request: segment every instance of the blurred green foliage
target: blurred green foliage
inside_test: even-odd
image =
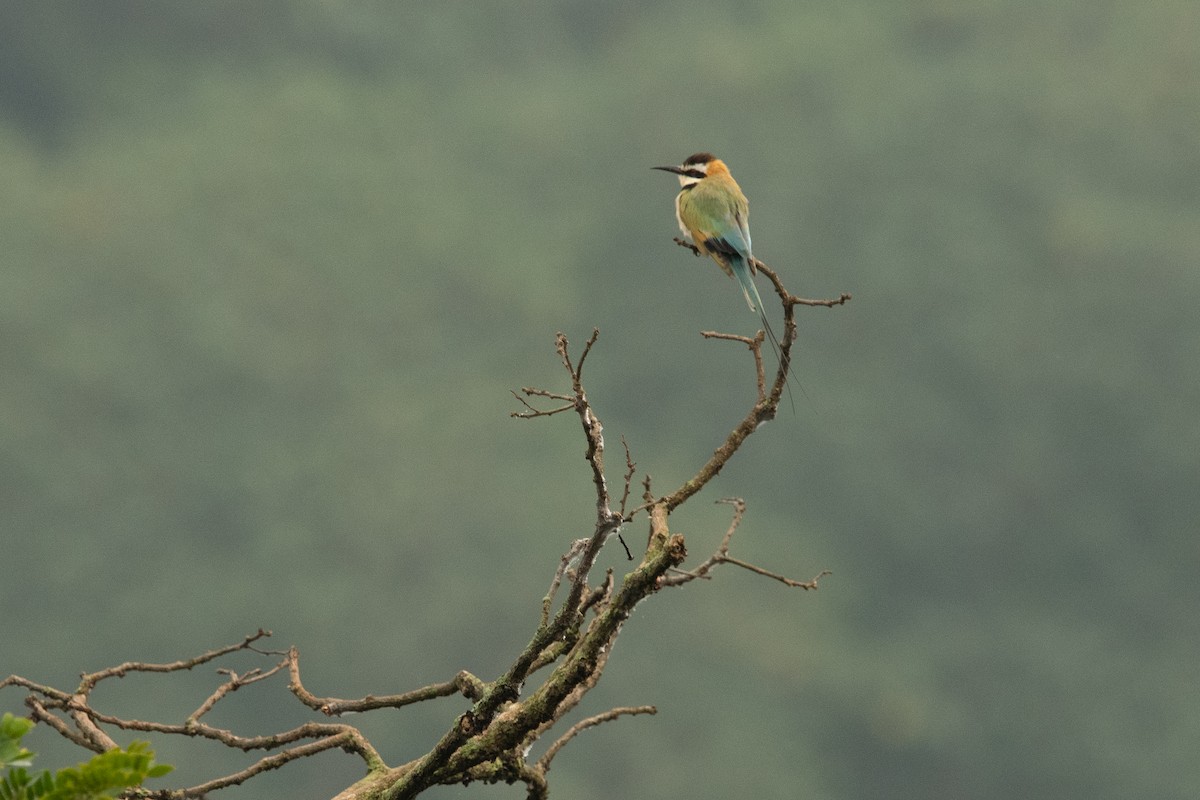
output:
[[[33,774],[27,772],[34,755],[20,744],[34,724],[31,720],[16,717],[6,712],[0,720],[0,769],[6,769],[0,779],[0,800],[111,800],[127,788],[140,786],[146,779],[161,777],[172,771],[172,766],[154,764],[154,754],[146,742],[133,741],[127,748],[116,748],[94,756],[86,762],[60,769],[53,773],[48,770]]]
[[[488,677],[525,641],[560,552],[589,528],[589,487],[576,428],[566,421],[512,422],[510,388],[563,388],[551,337],[603,330],[585,377],[615,454],[620,434],[661,491],[686,478],[743,412],[751,394],[745,353],[698,337],[699,329],[754,330],[732,282],[671,244],[673,182],[647,169],[706,148],[725,158],[752,201],[755,252],[808,296],[855,295],[848,307],[802,314],[799,377],[811,399],[758,434],[708,495],[743,495],[750,508],[734,552],[800,578],[833,568],[820,593],[801,597],[740,573],[656,599],[631,622],[589,709],[654,701],[663,713],[591,730],[555,760],[554,785],[565,796],[1048,798],[1193,798],[1200,792],[1197,592],[1200,455],[1200,8],[1188,0],[815,2],[655,3],[516,0],[497,4],[16,2],[0,7],[0,439],[2,670],[50,682],[128,658],[173,660],[266,626],[302,648],[312,691],[341,695],[399,691],[467,669]],[[450,701],[363,723],[393,764],[420,754],[458,710]],[[325,759],[225,797],[317,796],[355,779],[357,768]],[[675,516],[695,557],[716,544],[728,520],[702,496]],[[155,742],[183,783],[208,776],[224,755]],[[184,715],[204,698],[141,682],[123,700]],[[258,729],[287,695],[229,698],[228,725]]]

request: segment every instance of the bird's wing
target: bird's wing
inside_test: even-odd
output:
[[[750,236],[746,220],[746,215],[738,211],[734,211],[728,220],[722,235],[725,240],[738,251],[740,255],[748,261],[752,253]]]
[[[701,232],[707,248],[729,255],[738,255],[745,259],[750,258],[751,246],[745,210],[738,207],[737,198],[729,194],[706,186],[702,182],[688,193],[688,197],[681,197],[681,213],[691,228]]]
[[[738,209],[733,216],[744,245],[743,255],[749,260],[752,254],[752,250],[751,239],[748,224],[748,209]]]

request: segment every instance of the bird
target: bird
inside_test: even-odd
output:
[[[680,229],[700,253],[709,255],[727,275],[737,280],[750,310],[758,314],[777,356],[780,357],[780,344],[766,316],[763,302],[754,281],[756,269],[748,223],[749,202],[724,162],[708,152],[699,152],[688,157],[679,166],[660,166],[651,168],[677,174],[681,188],[675,199],[676,218]]]

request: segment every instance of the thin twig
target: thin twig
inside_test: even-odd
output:
[[[758,259],[754,259],[754,266],[756,270],[768,276],[781,299],[786,305],[801,305],[831,308],[835,306],[843,305],[852,299],[852,293],[842,292],[837,299],[812,299],[804,298],[794,295],[787,291],[777,273],[765,263]]]
[[[31,695],[25,698],[25,705],[30,709],[32,719],[36,722],[43,722],[51,727],[62,736],[80,747],[97,752],[103,752],[103,748],[97,748],[94,742],[78,733],[60,718],[52,713],[35,696]]]
[[[24,688],[48,698],[58,700],[64,703],[70,700],[71,694],[56,688],[36,683],[19,675],[11,675],[0,681],[0,689],[10,686],[16,686]]]
[[[627,503],[631,490],[631,482],[633,477],[636,472],[636,466],[631,457],[630,449],[623,434],[621,440],[625,452],[626,466],[626,470],[624,476],[624,487],[620,503],[620,512],[622,517],[626,522],[630,521],[626,514],[626,509]]]
[[[77,692],[86,695],[99,681],[113,677],[122,677],[131,672],[165,673],[188,670],[239,650],[252,649],[251,644],[259,639],[271,636],[271,632],[261,629],[255,633],[247,636],[242,642],[206,652],[193,658],[166,663],[127,662],[92,673],[83,674]],[[271,654],[284,655],[280,652]],[[265,651],[254,650],[261,653]]]
[[[538,417],[551,416],[566,411],[574,410],[574,402],[572,397],[527,387],[523,387],[522,391],[528,396],[537,396],[560,400],[570,401],[562,406],[547,410],[540,410],[530,404],[515,391],[510,390],[514,397],[526,407],[527,411],[523,412],[510,412],[510,417],[526,419],[530,419]]]
[[[228,694],[244,686],[271,677],[289,664],[286,658],[264,673],[259,669],[252,670],[244,676],[240,676],[232,670],[221,669],[217,672],[231,676],[229,680],[217,688],[187,719],[189,723],[193,723],[213,708],[215,704]]]
[[[549,770],[551,761],[564,746],[582,731],[624,715],[657,714],[657,709],[653,706],[648,705],[644,706],[614,708],[580,721],[575,724],[552,744],[537,762],[537,766],[544,772]]]
[[[483,682],[467,671],[460,671],[452,680],[423,687],[403,693],[379,696],[369,695],[359,699],[349,700],[337,698],[323,698],[315,696],[304,687],[300,677],[299,652],[293,647],[286,662],[289,670],[289,689],[303,704],[328,716],[335,716],[347,713],[359,713],[380,708],[397,708],[437,698],[460,694],[469,699],[477,699],[484,690]]]
[[[183,790],[182,796],[186,798],[202,798],[209,793],[227,787],[241,784],[259,774],[279,768],[292,761],[337,748],[357,753],[365,741],[355,729],[344,726],[347,730],[266,756],[242,770]],[[179,796],[172,793],[163,792],[161,796],[168,797]]]
[[[710,579],[712,570],[717,566],[724,563],[732,564],[783,583],[788,586],[812,590],[818,589],[818,580],[833,573],[826,569],[810,581],[799,581],[770,571],[729,555],[729,550],[733,536],[739,527],[746,510],[746,502],[741,498],[731,497],[721,499],[715,502],[733,506],[734,510],[730,523],[719,545],[714,553],[690,571],[672,570],[670,575],[662,577],[662,586],[679,586],[697,579]]]
[[[585,344],[577,365],[573,371],[575,381],[573,388],[576,388],[577,393],[581,393],[582,387],[581,383],[583,364],[597,340],[599,335],[599,328],[594,328],[591,335]],[[563,341],[565,346],[566,341],[564,337]]]
[[[561,557],[560,564],[553,577],[551,585],[543,599],[543,605],[541,625],[546,626],[549,622],[553,599],[570,567],[581,555],[588,542],[588,539],[578,539],[573,541],[570,548]]]
[[[747,345],[753,355],[757,382],[758,400],[760,404],[765,403],[767,397],[764,359],[760,348],[765,340],[765,331],[759,330],[754,337],[713,331],[701,331],[703,338],[736,341]]]
[[[823,570],[816,576],[808,581],[798,581],[770,571],[730,556],[722,556],[719,560],[723,563],[727,563],[744,568],[755,573],[778,581],[788,586],[810,590],[816,590],[820,579],[832,574],[830,570]]]

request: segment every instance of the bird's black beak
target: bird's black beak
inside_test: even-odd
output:
[[[656,166],[651,169],[666,171],[680,175],[684,175],[686,174],[685,170],[681,167],[675,166]]]

